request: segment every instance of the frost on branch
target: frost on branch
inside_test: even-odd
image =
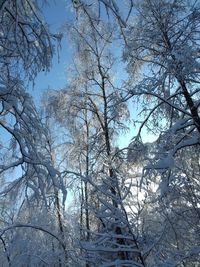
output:
[[[39,200],[41,198],[46,201],[46,195],[53,185],[62,190],[63,186],[59,177],[59,173],[53,168],[50,157],[47,152],[45,146],[47,142],[47,133],[40,120],[36,112],[36,110],[31,98],[28,93],[26,93],[20,80],[10,77],[10,80],[5,80],[1,81],[1,85],[2,89],[0,93],[1,109],[0,126],[1,124],[2,137],[1,141],[3,145],[1,147],[1,153],[4,154],[0,167],[0,171],[6,178],[9,184],[5,186],[1,193],[4,194],[17,190],[22,187],[26,192],[28,198],[30,197]]]
[[[138,266],[144,266],[142,260],[141,253],[137,243],[138,242],[133,232],[133,230],[129,222],[123,202],[123,196],[118,195],[111,192],[111,188],[117,188],[116,183],[116,177],[108,177],[104,178],[101,184],[97,185],[89,178],[87,178],[87,182],[89,182],[93,188],[95,194],[97,194],[98,204],[98,208],[95,207],[95,205],[90,204],[89,209],[94,212],[100,223],[98,231],[91,231],[91,240],[88,242],[81,242],[81,247],[86,253],[84,260],[85,260],[93,266],[125,266],[129,267]],[[86,179],[83,176],[82,179]]]
[[[43,22],[38,13],[38,8],[34,5],[37,1],[32,2],[32,1],[23,0],[17,1],[9,0],[3,2],[0,9],[0,48],[1,66],[5,65],[9,65],[11,71],[16,74],[17,71],[20,74],[21,71],[25,71],[29,76],[30,78],[34,78],[38,72],[44,69],[49,69],[52,56],[53,52],[53,48],[51,44],[52,35],[48,31],[47,27]]]

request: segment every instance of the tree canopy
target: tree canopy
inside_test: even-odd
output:
[[[0,151],[0,259],[3,267],[41,266],[78,267],[139,267],[198,267],[200,260],[200,170],[199,151],[200,129],[199,98],[200,68],[199,64],[200,46],[200,2],[195,0],[130,0],[126,1],[106,0],[74,0],[66,2],[71,11],[66,11],[66,24],[62,25],[61,32],[52,32],[43,14],[47,4],[51,5],[51,1],[23,0],[2,0],[0,4]],[[52,67],[52,57],[58,53],[56,47],[64,35],[70,48],[71,63],[66,62],[67,66],[66,85],[61,88],[46,88],[41,99],[42,107],[34,103],[34,93],[30,93],[30,84],[43,72],[48,72]],[[131,136],[128,146],[122,145],[127,136]],[[155,137],[149,142],[144,142],[147,135]]]

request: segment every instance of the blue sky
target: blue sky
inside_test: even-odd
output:
[[[61,48],[59,51],[59,58],[57,52],[57,50],[53,58],[52,67],[48,73],[43,72],[39,73],[34,82],[35,83],[34,88],[30,87],[30,92],[33,96],[35,102],[38,104],[41,96],[44,91],[49,88],[52,89],[58,89],[63,88],[66,84],[67,67],[68,67],[71,61],[71,57],[70,46],[67,42],[65,35],[61,42]],[[56,33],[60,32],[62,27],[66,24],[66,22],[73,18],[73,14],[70,8],[69,1],[63,0],[56,1],[54,0],[50,0],[48,5],[43,5],[42,10],[45,20],[48,24],[52,33]]]
[[[50,71],[46,73],[42,72],[36,77],[35,82],[35,86],[30,88],[30,92],[33,96],[36,105],[40,104],[40,99],[43,93],[47,89],[56,89],[58,90],[64,87],[67,83],[67,69],[70,65],[72,61],[71,54],[72,53],[70,45],[67,40],[66,36],[63,36],[61,44],[61,49],[59,52],[59,59],[56,53],[53,59],[52,66]],[[71,8],[71,3],[66,0],[61,0],[57,1],[53,0],[50,0],[48,5],[44,5],[42,8],[43,15],[50,28],[51,32],[56,33],[61,31],[66,23],[74,19],[74,14]],[[130,127],[130,132],[122,134],[116,143],[120,148],[125,147],[129,144],[131,139],[137,134],[137,130],[131,122]],[[145,128],[143,131],[143,142],[149,142],[156,138],[146,132]],[[137,115],[138,111],[134,108],[130,100],[129,107],[132,108],[131,112],[131,116],[133,120]]]

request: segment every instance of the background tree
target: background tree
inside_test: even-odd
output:
[[[87,218],[87,212],[94,212],[95,216],[100,222],[100,227],[90,237],[93,243],[82,243],[87,252],[87,256],[85,260],[97,265],[104,262],[111,264],[124,264],[131,266],[142,260],[137,242],[129,224],[127,215],[123,205],[123,196],[121,196],[120,185],[122,185],[119,167],[120,162],[112,142],[116,137],[120,130],[124,130],[125,126],[122,121],[128,117],[128,111],[126,106],[121,100],[121,87],[114,84],[120,82],[111,78],[115,65],[115,60],[109,48],[114,30],[111,25],[105,25],[108,29],[101,23],[95,25],[86,17],[78,21],[76,26],[71,29],[71,36],[75,41],[77,58],[75,68],[75,75],[69,82],[69,87],[61,93],[57,93],[57,98],[54,97],[50,103],[50,108],[54,109],[56,117],[64,123],[66,120],[66,109],[70,114],[74,114],[73,121],[76,121],[75,132],[71,131],[78,137],[77,133],[82,134],[82,139],[86,138],[86,142],[82,141],[85,145],[81,146],[85,164],[85,172],[78,171],[77,175],[83,179],[86,187],[88,183],[93,187],[98,200],[95,206],[87,203],[87,194],[85,194],[86,208],[86,220]],[[90,230],[86,222],[86,229],[88,234]],[[102,242],[102,235],[108,235]],[[90,164],[93,168],[91,172]],[[102,247],[108,247],[107,250]],[[95,235],[98,237],[97,241]]]

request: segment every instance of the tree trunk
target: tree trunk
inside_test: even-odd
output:
[[[185,81],[179,80],[178,80],[181,86],[183,93],[184,96],[191,113],[194,123],[199,133],[200,133],[200,116],[199,118],[197,107],[196,107],[192,98],[187,89]]]

